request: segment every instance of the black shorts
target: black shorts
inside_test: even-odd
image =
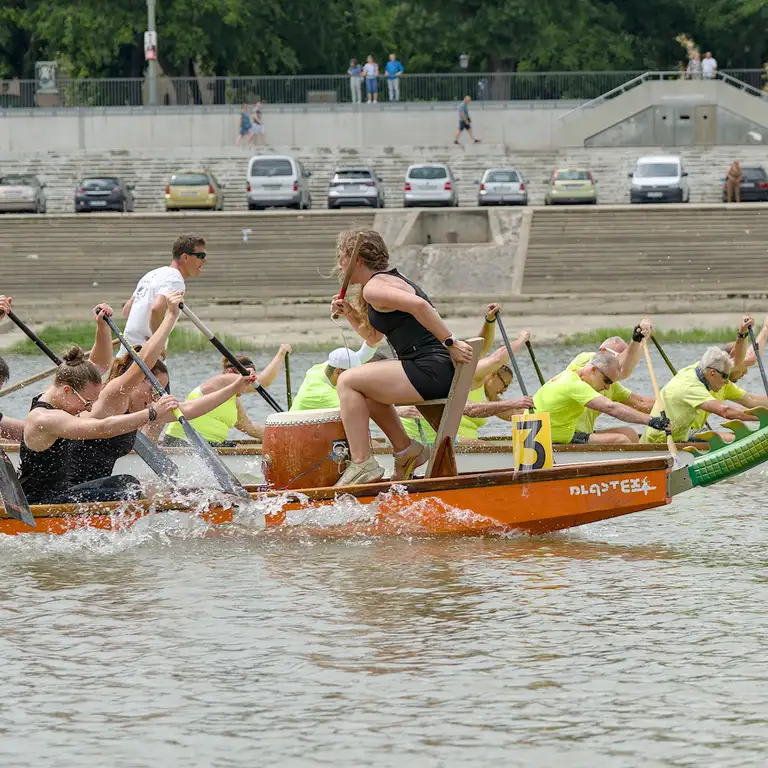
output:
[[[459,132],[470,129],[470,123],[463,120],[459,120]]]
[[[570,442],[572,444],[587,444],[589,441],[590,433],[580,432],[575,432]]]
[[[449,355],[426,354],[413,359],[400,360],[410,382],[424,400],[441,399],[448,396],[455,372],[455,366]]]

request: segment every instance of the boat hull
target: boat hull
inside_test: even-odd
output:
[[[339,534],[476,535],[514,531],[538,535],[662,506],[670,502],[668,481],[671,459],[663,457],[570,465],[547,470],[516,472],[508,470],[462,474],[455,477],[415,480],[399,484],[387,482],[344,488],[306,489],[288,492],[253,490],[253,505],[243,504],[248,523],[278,530],[299,527],[303,531],[319,530],[325,536],[334,531]],[[34,533],[61,534],[81,528],[121,529],[148,515],[182,511],[200,516],[211,525],[239,520],[240,510],[220,503],[194,504],[160,498],[151,500],[80,505],[39,505],[31,507],[38,527],[34,529],[0,512],[0,534]],[[233,506],[242,503],[233,498]]]

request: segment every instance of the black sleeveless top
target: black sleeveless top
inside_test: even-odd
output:
[[[109,438],[98,438],[89,440],[73,441],[70,457],[69,479],[70,485],[77,485],[111,475],[117,459],[128,454],[133,448],[136,439],[137,429],[127,433]]]
[[[400,360],[409,360],[427,355],[446,359],[450,361],[450,356],[447,350],[439,340],[410,314],[400,310],[396,310],[388,312],[380,312],[368,305],[368,319],[372,327],[377,331],[385,335]],[[433,305],[429,298],[420,287],[394,269],[378,272],[374,275],[383,274],[395,276],[403,280],[415,290],[416,295]]]
[[[42,503],[65,492],[69,486],[69,461],[71,448],[74,441],[58,437],[49,448],[43,451],[33,451],[28,449],[22,436],[20,447],[20,482],[29,503]],[[41,394],[32,399],[31,411],[37,408],[57,410],[53,405],[39,400]]]

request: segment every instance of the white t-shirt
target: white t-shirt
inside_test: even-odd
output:
[[[133,295],[133,301],[124,332],[126,340],[132,345],[143,344],[148,340],[152,333],[150,326],[150,313],[153,302],[158,295],[166,296],[176,291],[185,290],[185,281],[179,270],[169,266],[163,266],[147,273],[139,281]]]
[[[706,58],[702,59],[701,64],[702,69],[704,77],[711,78],[713,77],[713,74],[717,67],[717,60],[713,57],[711,58]]]

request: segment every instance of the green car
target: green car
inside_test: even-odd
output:
[[[555,170],[549,180],[545,182],[548,186],[545,198],[545,205],[564,204],[597,204],[596,182],[590,170],[579,168],[564,168]]]

